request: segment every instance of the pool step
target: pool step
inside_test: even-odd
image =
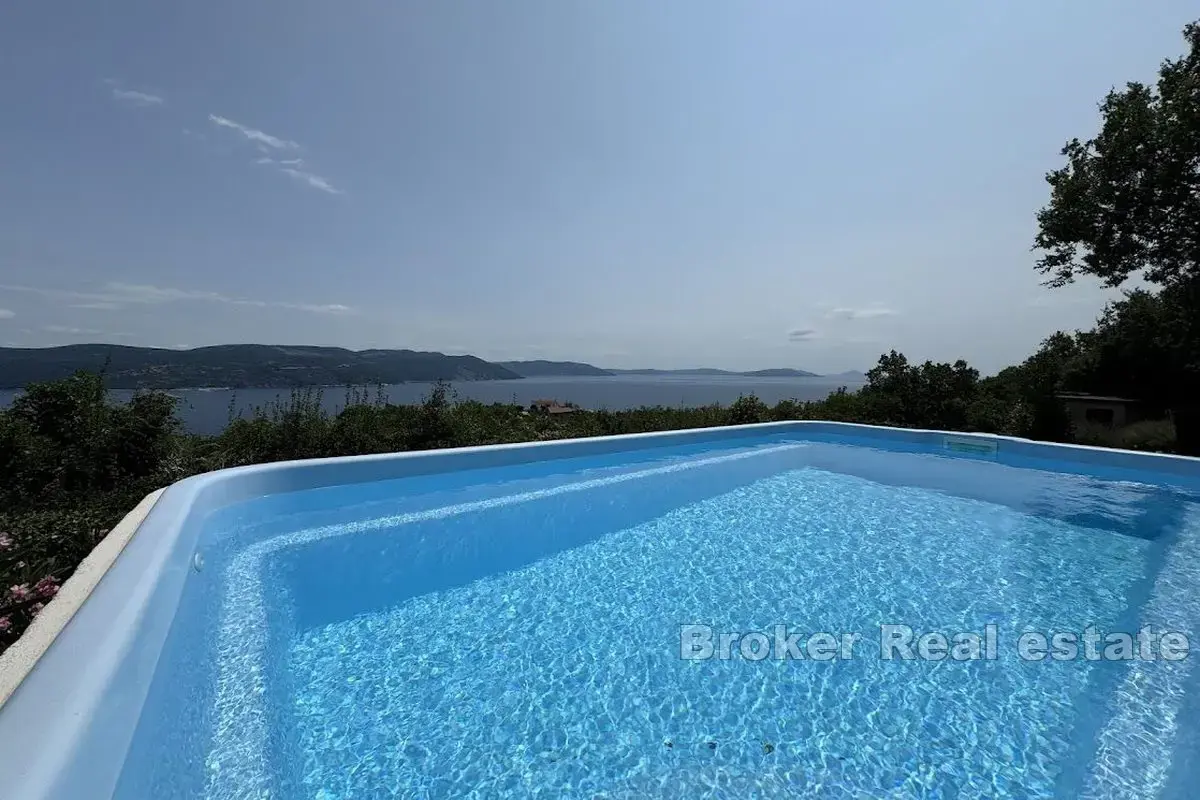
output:
[[[1195,684],[1198,676],[1192,671],[1196,653],[1178,661],[1128,661],[1108,707],[1108,718],[1097,734],[1095,751],[1080,796],[1092,800],[1162,800],[1193,797],[1196,774],[1182,774],[1195,759],[1176,755],[1196,745],[1181,727],[1186,709],[1195,702]],[[1200,504],[1188,503],[1173,541],[1166,546],[1161,567],[1142,611],[1139,625],[1151,625],[1156,632],[1175,631],[1185,634],[1193,645],[1200,646],[1200,597],[1195,588],[1200,585]]]
[[[278,674],[268,636],[279,633],[270,621],[280,608],[291,608],[287,625],[314,627],[376,609],[353,605],[364,600],[393,604],[418,592],[443,591],[501,570],[515,569],[564,549],[658,516],[674,507],[729,492],[795,465],[795,453],[808,446],[802,443],[790,443],[674,460],[650,467],[576,479],[534,490],[357,521],[312,527],[265,539],[238,552],[226,568],[217,640],[214,741],[205,763],[205,798],[292,797],[290,787],[278,788],[271,737],[277,732],[271,675]],[[309,603],[270,590],[286,579],[303,585]]]

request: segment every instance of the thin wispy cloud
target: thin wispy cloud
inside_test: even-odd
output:
[[[340,304],[316,304],[294,303],[273,303],[272,306],[314,313],[326,314],[343,315],[357,314],[358,312],[354,308]]]
[[[124,90],[113,88],[112,93],[113,97],[117,100],[127,104],[141,107],[162,105],[166,101],[161,96],[134,90]]]
[[[232,296],[214,292],[115,282],[108,282],[97,290],[87,291],[57,289],[20,285],[0,284],[0,291],[29,293],[60,301],[73,308],[87,308],[95,310],[122,310],[130,307],[162,305],[179,302],[204,302],[240,307],[285,309],[309,313],[335,315],[351,315],[359,313],[353,307],[336,303],[313,303],[258,299]]]
[[[0,319],[11,319],[15,317],[15,312],[8,309],[0,308]]]
[[[134,107],[143,107],[160,106],[165,103],[165,98],[159,94],[125,88],[116,79],[106,78],[102,82],[109,87],[114,100],[121,104]]]
[[[807,328],[799,328],[788,331],[787,337],[790,342],[803,342],[810,341],[818,337],[818,333],[815,329]]]
[[[331,185],[327,180],[320,176],[310,172],[289,167],[281,167],[280,171],[316,189],[332,194],[342,194],[342,192]]]
[[[248,140],[266,147],[281,150],[300,149],[300,145],[296,142],[271,135],[259,130],[215,114],[209,114],[208,119],[217,126],[230,129],[239,133]]]
[[[89,335],[102,333],[102,331],[95,329],[89,329],[50,324],[42,326],[41,330],[49,333],[75,335]]]
[[[215,125],[237,132],[249,142],[254,143],[264,155],[256,158],[254,164],[271,166],[298,182],[329,194],[340,195],[343,191],[334,187],[329,180],[318,174],[302,168],[305,164],[305,159],[299,157],[277,158],[274,151],[286,151],[303,149],[297,142],[272,135],[218,115],[210,114],[208,119]]]
[[[94,302],[73,303],[70,307],[78,309],[99,310],[118,310],[123,307],[120,304],[108,301],[96,301]]]
[[[858,308],[852,307],[841,307],[830,309],[825,316],[830,319],[853,320],[870,319],[897,315],[899,311],[876,303],[870,306]]]

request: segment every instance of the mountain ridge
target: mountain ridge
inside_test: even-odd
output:
[[[611,374],[644,375],[682,375],[705,376],[760,377],[823,377],[817,373],[791,368],[781,368],[746,371],[738,371],[710,368],[664,369],[646,368],[644,369],[608,369]]]
[[[363,385],[445,381],[504,380],[550,377],[668,376],[783,378],[827,377],[860,380],[866,376],[854,371],[825,376],[803,370],[787,368],[740,371],[706,368],[678,369],[607,369],[583,362],[540,360],[489,362],[472,355],[448,355],[440,352],[374,348],[355,351],[346,348],[302,345],[235,344],[176,349],[95,343],[36,348],[0,348],[0,389],[19,389],[31,383],[61,379],[79,370],[105,371],[106,385],[119,389],[171,389],[217,387],[240,388],[279,388],[325,385]]]
[[[191,349],[174,349],[102,344],[76,344],[46,348],[0,348],[0,389],[19,389],[31,383],[61,379],[79,370],[104,370],[107,387],[123,389],[158,389],[216,387],[234,388],[388,384],[445,380],[490,380],[519,379],[520,375],[471,355],[453,356],[435,352],[372,349],[356,351],[336,347],[246,344],[209,346]]]
[[[588,376],[612,376],[613,372],[583,362],[538,360],[492,362],[509,370],[522,377]]]

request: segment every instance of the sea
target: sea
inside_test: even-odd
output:
[[[863,383],[845,378],[811,377],[752,378],[739,376],[643,375],[616,375],[591,377],[544,377],[513,380],[456,382],[449,384],[458,398],[491,403],[512,403],[527,405],[538,398],[573,403],[585,409],[622,410],[645,406],[690,407],[714,404],[727,405],[744,395],[754,395],[770,406],[786,399],[805,401],[823,399],[842,386],[854,391]],[[179,400],[178,413],[188,431],[199,434],[217,434],[228,424],[231,408],[235,415],[250,416],[255,408],[290,399],[291,388],[256,388],[246,389],[206,388],[167,390]],[[398,404],[417,404],[430,395],[433,383],[406,383],[384,386],[382,390],[387,402]],[[325,387],[320,389],[322,405],[333,414],[346,404],[346,387]],[[0,408],[7,407],[20,392],[0,389]],[[128,390],[113,390],[113,397],[124,401],[133,393]],[[365,389],[369,400],[375,399],[375,387]]]

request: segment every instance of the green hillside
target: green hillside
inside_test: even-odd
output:
[[[111,388],[277,387],[350,384],[363,385],[414,382],[517,379],[519,374],[469,355],[451,356],[440,353],[405,350],[370,350],[358,351],[329,347],[257,345],[227,345],[180,350],[97,344],[82,344],[47,348],[0,348],[0,389],[22,388],[30,383],[62,379],[81,369],[95,371],[105,367],[105,383]]]

